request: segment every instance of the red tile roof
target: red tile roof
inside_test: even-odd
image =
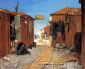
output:
[[[49,34],[50,30],[50,26],[48,25],[44,27],[45,32],[48,32]]]
[[[9,13],[11,15],[22,15],[20,16],[24,15],[28,15],[23,12],[12,12],[6,9],[0,9],[0,12]]]
[[[27,16],[33,19],[34,19],[34,18],[30,16],[23,12],[11,12],[12,15],[18,15],[23,16]]]
[[[34,18],[30,16],[23,12],[12,12],[6,9],[0,9],[0,13],[1,12],[11,15],[16,16],[14,15],[26,16],[30,17],[30,18],[34,19]]]
[[[9,13],[10,13],[10,11],[6,9],[0,9],[0,12]]]
[[[11,12],[11,14],[16,15],[22,15],[20,16],[24,15],[28,15],[26,13],[22,12]]]
[[[76,15],[81,15],[81,9],[79,8],[65,8],[63,9],[62,9],[51,14],[52,15],[60,14],[65,15],[65,14]]]

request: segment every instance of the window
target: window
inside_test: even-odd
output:
[[[33,32],[32,21],[29,21],[29,31],[32,32]]]

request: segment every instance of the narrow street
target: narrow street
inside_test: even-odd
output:
[[[52,55],[51,57],[52,49],[52,48],[45,47],[45,48],[42,52],[40,56],[28,67],[23,69],[42,69],[43,65],[46,64],[50,63],[51,61],[51,59]]]
[[[77,61],[78,59],[71,54],[70,54],[69,50],[65,50],[65,49],[59,51],[57,49],[54,49],[52,47],[45,46],[42,51],[41,54],[39,56],[32,64],[27,64],[23,67],[23,69],[81,69],[81,66],[80,65],[79,66]],[[67,65],[67,66],[64,66]],[[69,68],[68,65],[69,65]],[[67,67],[67,68],[64,68]],[[66,64],[66,63],[68,63]],[[72,66],[73,65],[73,66]]]
[[[29,52],[30,50],[31,54],[22,55],[10,54],[5,57],[8,57],[9,59],[9,61],[1,59],[0,60],[0,69],[81,69],[81,67],[78,63],[77,61],[78,59],[74,56],[72,56],[74,55],[69,53],[71,52],[67,49],[63,49],[59,50],[57,48],[49,47],[47,43],[46,45],[47,42],[42,42],[38,43],[37,47],[32,49],[32,51],[30,48]]]
[[[6,3],[4,0],[0,0],[0,41],[0,69],[85,69],[85,28],[85,0],[6,0]]]

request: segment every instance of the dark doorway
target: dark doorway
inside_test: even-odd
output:
[[[74,40],[75,40],[74,44],[75,42],[75,51],[79,54],[81,54],[82,42],[82,33],[81,32],[77,32],[75,35]]]
[[[14,16],[10,16],[10,42],[11,54],[12,52],[15,48],[15,44],[16,34],[15,25],[14,20]]]

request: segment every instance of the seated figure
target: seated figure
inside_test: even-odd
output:
[[[25,43],[24,45],[21,41],[20,44],[19,42],[16,48],[16,54],[20,55],[24,55],[28,53],[31,54],[27,49],[25,45]]]

